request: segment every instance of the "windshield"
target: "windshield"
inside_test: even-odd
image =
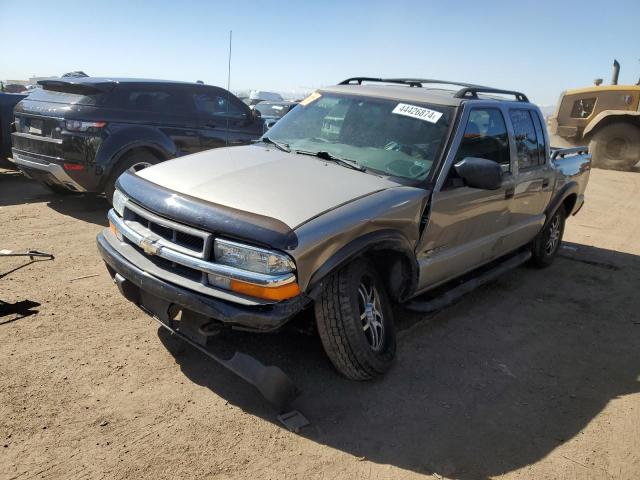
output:
[[[451,107],[377,98],[320,93],[316,92],[302,102],[269,130],[268,135],[270,139],[289,146],[292,151],[316,152],[326,152],[331,155],[356,162],[360,166],[378,173],[415,180],[425,179],[439,156],[446,142],[453,111]]]
[[[59,91],[50,90],[50,89],[37,88],[30,91],[28,99],[33,100],[47,102],[80,105],[88,105],[93,106],[99,104],[105,93],[100,93],[90,94],[90,95]]]

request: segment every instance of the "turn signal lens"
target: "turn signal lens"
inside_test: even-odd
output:
[[[249,296],[267,300],[282,301],[294,297],[300,294],[300,290],[298,284],[295,282],[275,287],[270,287],[257,285],[236,280],[230,280],[230,289],[235,292]]]
[[[117,229],[115,225],[111,222],[109,222],[109,228],[110,230],[118,240],[122,241],[123,238],[119,231]]]
[[[85,166],[80,164],[65,162],[64,161],[63,166],[64,170],[71,171],[76,171],[85,170]]]

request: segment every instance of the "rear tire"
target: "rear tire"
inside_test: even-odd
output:
[[[539,268],[547,267],[552,264],[554,259],[558,252],[561,244],[565,225],[566,211],[564,205],[561,205],[553,214],[542,230],[539,232],[532,245],[532,256],[531,261],[533,265]]]
[[[326,353],[337,370],[346,377],[355,380],[367,380],[381,375],[389,369],[395,356],[396,342],[391,305],[383,284],[370,262],[360,259],[348,265],[328,278],[320,298],[315,303],[316,320],[319,334]]]
[[[111,204],[115,188],[115,184],[119,176],[128,170],[136,172],[160,162],[161,160],[151,153],[144,150],[136,150],[125,155],[114,167],[105,185],[104,192],[107,199]]]
[[[597,131],[593,136],[589,144],[589,150],[593,157],[593,166],[597,168],[626,171],[631,170],[636,163],[640,160],[640,128],[629,123],[615,123],[604,127]]]

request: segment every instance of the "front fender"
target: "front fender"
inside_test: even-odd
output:
[[[405,236],[394,230],[385,229],[372,232],[356,238],[345,245],[328,258],[313,274],[309,282],[308,289],[313,290],[329,275],[343,267],[357,257],[364,254],[383,250],[388,251],[393,251],[399,253],[402,257],[408,270],[408,276],[411,280],[411,285],[408,286],[407,290],[413,291],[418,277],[418,264],[412,247],[408,240]]]
[[[389,250],[400,253],[408,262],[410,269],[416,268],[415,247],[419,239],[421,215],[430,192],[424,189],[404,186],[391,188],[353,201],[313,219],[297,228],[295,232],[299,242],[296,248],[289,252],[293,257],[296,263],[300,288],[305,292],[318,285],[321,280],[359,255],[370,251]]]
[[[608,118],[621,116],[628,117],[635,117],[640,119],[640,111],[616,110],[607,110],[599,113],[588,123],[583,132],[583,136],[586,136],[593,132],[594,129],[600,125],[602,121]]]

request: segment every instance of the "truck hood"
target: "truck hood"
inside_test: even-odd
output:
[[[354,200],[388,188],[399,186],[396,182],[370,174],[351,169],[311,156],[285,152],[260,145],[215,149],[168,161],[138,172],[139,176],[151,182],[176,192],[217,204],[280,220],[292,229],[315,217]]]

